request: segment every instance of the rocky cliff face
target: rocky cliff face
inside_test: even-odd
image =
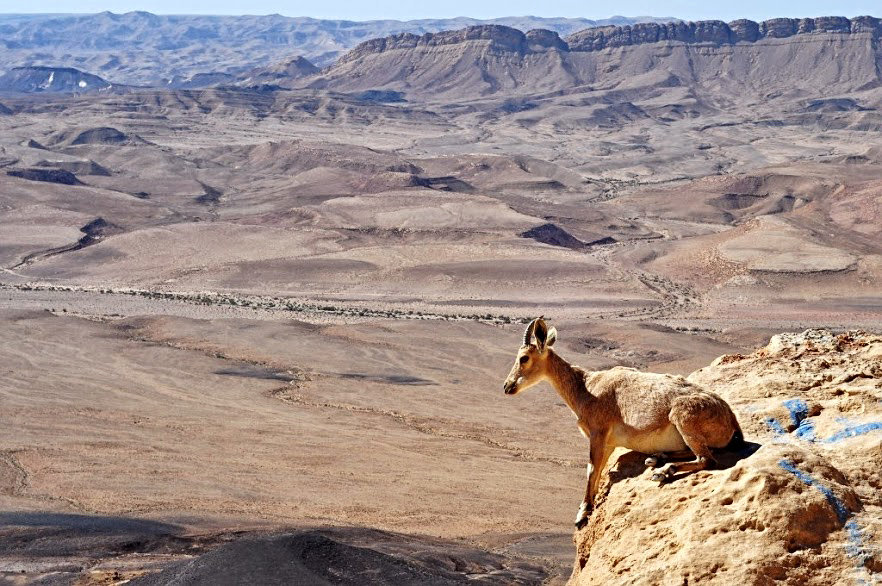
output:
[[[349,91],[385,89],[403,92],[409,97],[444,98],[480,97],[495,94],[511,95],[566,91],[585,85],[592,90],[616,87],[691,86],[706,84],[723,99],[762,99],[766,95],[803,92],[809,96],[866,89],[880,84],[877,62],[881,59],[878,47],[882,29],[879,19],[868,17],[854,18],[827,17],[811,19],[775,19],[759,23],[743,20],[726,23],[719,21],[651,23],[588,29],[563,38],[550,29],[524,32],[496,24],[421,35],[406,33],[364,42],[319,75],[290,85]],[[795,36],[802,38],[797,48],[784,39]]]
[[[833,33],[844,34],[856,34],[869,33],[877,38],[882,35],[882,25],[877,17],[862,16],[850,20],[843,17],[829,17],[794,19],[788,18],[777,18],[758,23],[748,20],[737,20],[730,23],[719,21],[680,22],[670,23],[642,23],[621,27],[616,26],[592,28],[575,33],[566,39],[571,51],[593,51],[601,49],[667,41],[695,44],[708,44],[719,45],[743,42],[755,42],[767,38],[784,38],[797,35]]]
[[[734,407],[751,447],[738,454],[721,455],[722,469],[691,474],[660,487],[650,481],[641,456],[625,452],[612,467],[604,496],[588,525],[574,536],[578,551],[571,584],[798,584],[802,585],[875,584],[882,576],[882,336],[854,332],[838,335],[818,330],[774,337],[768,346],[748,356],[724,356],[688,377],[691,381],[722,394]]]
[[[459,30],[425,34],[421,36],[410,33],[404,33],[383,38],[372,39],[359,45],[340,59],[338,64],[354,61],[366,55],[396,50],[435,47],[461,44],[471,41],[485,41],[492,46],[503,51],[524,53],[528,50],[527,35],[516,29],[499,25],[474,26]],[[551,39],[565,49],[565,45],[554,31],[531,31],[530,35]]]
[[[594,51],[610,48],[668,41],[681,43],[722,45],[743,42],[755,42],[767,38],[784,38],[797,35],[835,33],[844,34],[869,34],[877,38],[882,37],[882,21],[869,15],[850,19],[838,17],[805,18],[801,19],[779,18],[758,22],[742,19],[729,23],[714,20],[693,22],[680,21],[664,23],[649,22],[623,26],[606,26],[590,28],[572,34],[563,39],[554,31],[538,29],[526,33],[501,25],[476,26],[456,31],[447,31],[417,35],[408,33],[370,40],[360,44],[340,59],[339,64],[354,60],[368,54],[394,50],[455,44],[473,40],[485,40],[500,48],[524,53],[536,49],[552,48],[562,51]]]

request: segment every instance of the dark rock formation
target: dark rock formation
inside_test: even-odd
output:
[[[109,170],[92,160],[68,160],[62,161],[42,160],[34,164],[35,167],[58,169],[81,175],[91,175],[108,176],[111,174]]]
[[[24,93],[46,92],[59,93],[79,93],[109,90],[113,85],[100,77],[72,68],[63,67],[29,66],[27,67],[15,67],[0,77],[0,91]]]
[[[47,182],[68,185],[81,185],[81,183],[72,172],[59,169],[52,169],[31,168],[27,169],[17,169],[7,171],[7,175],[33,181]]]
[[[175,583],[188,586],[207,585],[261,584],[266,585],[332,585],[351,586],[368,584],[387,585],[425,585],[440,586],[466,584],[474,574],[493,577],[478,583],[521,584],[540,584],[547,576],[540,566],[528,564],[513,564],[500,555],[426,538],[413,538],[364,529],[313,531],[253,537],[230,543],[191,559],[171,564],[160,572],[135,578],[129,584],[143,586]],[[350,544],[350,540],[358,541],[358,545]]]
[[[367,91],[357,93],[354,97],[360,101],[378,103],[397,103],[406,101],[402,92],[387,90],[365,90]]]
[[[122,233],[124,229],[112,223],[106,221],[105,219],[99,217],[79,229],[85,234],[78,242],[78,247],[80,248],[91,245],[98,242],[106,237]]]
[[[552,223],[548,223],[533,228],[521,234],[521,237],[534,239],[538,242],[555,246],[563,247],[575,250],[580,250],[587,247],[586,243],[576,238],[562,228]]]

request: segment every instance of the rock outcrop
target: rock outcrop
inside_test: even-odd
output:
[[[213,87],[228,84],[232,84],[239,80],[237,77],[231,74],[223,72],[199,72],[187,78],[175,77],[167,83],[168,87],[176,89],[195,89]]]
[[[0,91],[10,92],[27,93],[49,92],[54,93],[81,93],[103,91],[109,90],[113,84],[97,76],[72,68],[64,67],[28,66],[26,67],[15,67],[0,77]]]
[[[320,69],[308,60],[301,56],[299,56],[265,68],[260,68],[253,70],[245,76],[243,83],[246,85],[252,85],[276,83],[281,80],[286,80],[297,79],[318,73]]]
[[[580,250],[588,248],[588,244],[578,239],[562,228],[552,223],[547,223],[535,227],[520,234],[524,238],[529,238],[541,243],[576,250]]]
[[[626,453],[613,465],[605,495],[587,526],[575,534],[577,557],[571,581],[574,585],[615,584],[765,584],[774,583],[813,585],[878,583],[882,575],[882,387],[882,336],[856,332],[835,335],[820,329],[774,337],[769,344],[751,355],[724,356],[689,376],[689,380],[716,391],[734,405],[749,444],[741,453],[720,454],[721,469],[686,475],[660,488],[650,481],[639,454]]]
[[[101,145],[128,146],[148,144],[149,143],[137,135],[123,132],[116,128],[110,127],[72,127],[52,134],[48,143],[55,147],[72,147],[88,145]]]
[[[66,185],[81,185],[81,183],[73,173],[62,169],[28,168],[24,169],[15,169],[7,171],[6,175],[32,181],[55,183]]]

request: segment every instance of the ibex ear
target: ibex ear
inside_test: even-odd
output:
[[[534,334],[536,339],[536,345],[540,352],[544,351],[546,346],[548,330],[543,318],[538,318],[535,322]]]
[[[557,332],[555,327],[551,327],[548,331],[547,338],[545,343],[546,347],[551,347],[555,342],[557,338]]]

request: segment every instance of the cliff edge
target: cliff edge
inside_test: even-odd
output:
[[[577,555],[570,584],[798,584],[802,585],[875,584],[882,578],[882,336],[857,331],[835,335],[823,329],[775,336],[767,346],[750,355],[728,355],[691,374],[688,379],[722,395],[734,407],[749,443],[740,453],[721,454],[720,469],[689,474],[659,488],[651,479],[640,455],[625,452],[611,467],[608,484],[589,524],[574,535]]]

